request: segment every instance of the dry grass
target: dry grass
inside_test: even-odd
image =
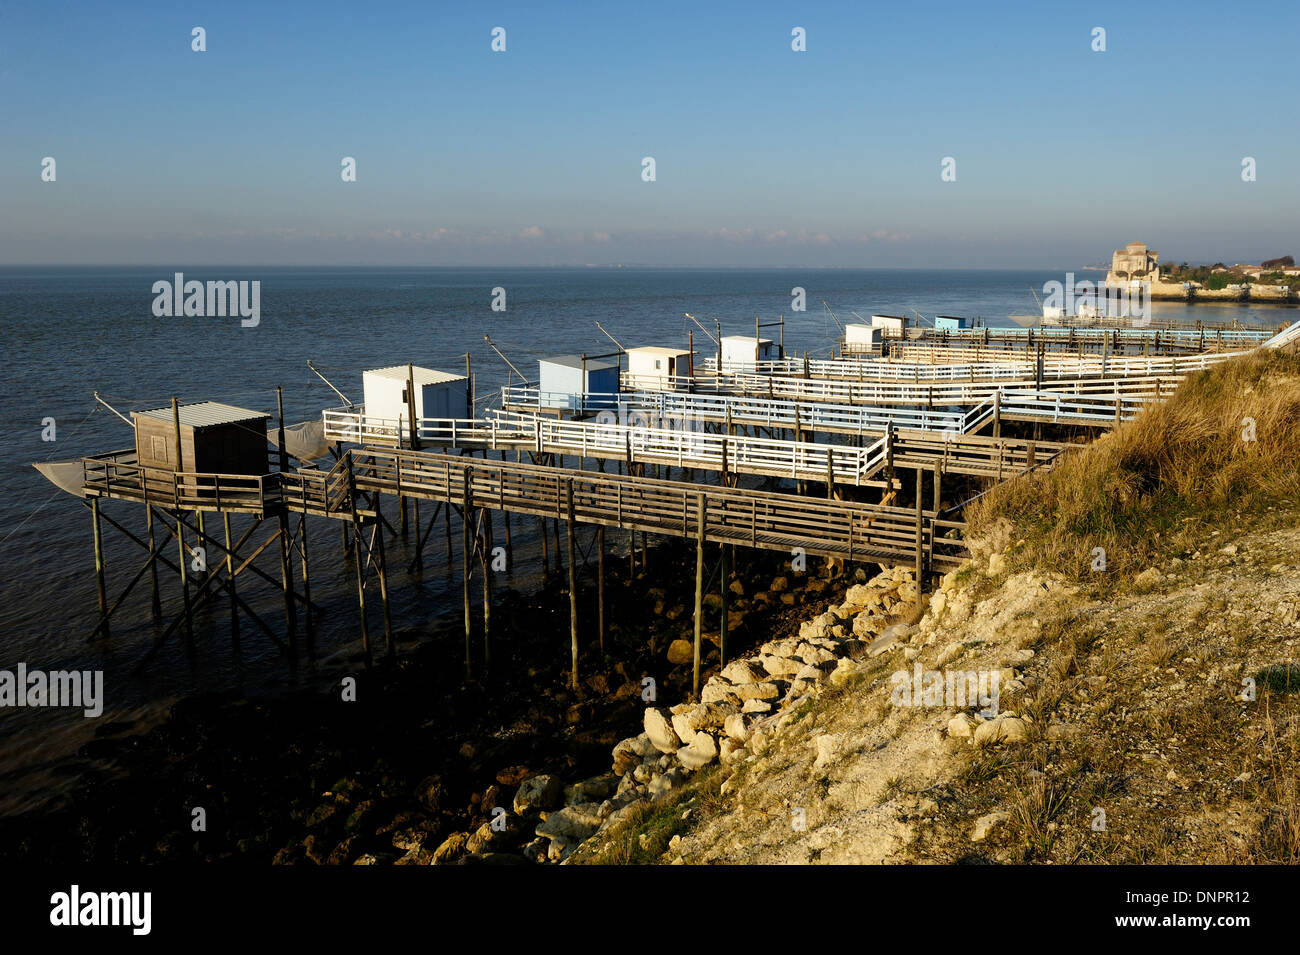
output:
[[[1259,516],[1271,505],[1290,506],[1300,493],[1300,355],[1260,350],[1186,378],[1173,397],[1061,462],[1049,473],[1007,482],[973,504],[966,515],[975,536],[1000,518],[1011,520],[1016,537],[1026,542],[1013,555],[1017,565],[1051,567],[1077,580],[1089,575],[1093,548],[1105,548],[1109,580],[1122,579],[1148,566],[1156,555],[1189,549],[1226,513]],[[1244,439],[1251,418],[1255,440]]]

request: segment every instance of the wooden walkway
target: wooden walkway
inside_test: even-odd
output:
[[[1036,372],[1038,358],[1032,353],[995,349],[986,354],[965,348],[945,361],[944,345],[909,343],[898,345],[900,352],[916,349],[911,359],[849,356],[832,359],[786,359],[771,361],[728,361],[723,364],[723,377],[748,375],[910,383],[959,382],[977,383],[1034,381],[1036,373],[1043,384],[1056,380],[1090,379],[1127,376],[1166,376],[1178,378],[1234,357],[1242,352],[1215,352],[1186,356],[1151,356],[1044,354],[1041,373]],[[689,390],[694,383],[704,389],[717,374],[717,359],[707,355],[698,362],[701,373],[696,379],[652,377],[655,382],[663,382],[673,390]],[[641,387],[643,377],[623,372],[624,389]],[[980,360],[967,360],[980,354]]]
[[[940,520],[934,510],[854,503],[769,492],[485,460],[436,452],[363,447],[346,451],[342,460],[329,472],[309,469],[258,476],[173,474],[135,465],[132,451],[84,459],[87,497],[130,500],[151,505],[175,510],[230,511],[265,517],[286,511],[353,521],[367,493],[444,502],[455,507],[483,508],[693,539],[703,526],[704,540],[787,552],[799,547],[808,555],[859,561],[919,561],[918,566],[953,567],[966,555],[961,541],[944,536],[965,526],[960,522]]]
[[[796,441],[665,427],[676,422],[633,416],[629,424],[587,420],[565,420],[508,412],[496,412],[486,420],[420,419],[416,430],[421,447],[455,448],[471,450],[525,450],[529,452],[712,471],[727,475],[743,474],[854,486],[887,487],[886,471],[904,461],[908,467],[941,467],[944,471],[999,480],[1029,468],[1050,466],[1051,459],[1067,446],[1057,442],[988,437],[961,433],[895,429],[860,447],[842,443]],[[396,445],[399,426],[402,446],[409,448],[411,435],[404,422],[372,419],[358,412],[326,411],[326,440],[352,443]]]

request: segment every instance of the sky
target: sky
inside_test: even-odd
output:
[[[830,3],[243,3],[6,1],[0,4],[0,265],[565,265],[1062,268],[1102,264],[1127,241],[1145,241],[1166,260],[1248,262],[1300,251],[1300,125],[1297,121],[1296,39],[1300,7],[1287,3]],[[355,159],[356,182],[342,181],[343,157]],[[794,28],[805,31],[806,51],[792,50]],[[955,181],[942,181],[944,158],[954,159]],[[41,179],[45,157],[54,158],[54,182]],[[195,27],[205,30],[205,51],[192,50]],[[492,50],[495,27],[505,30],[505,51]],[[1241,178],[1245,158],[1254,159],[1255,181]],[[1105,29],[1105,51],[1095,51],[1094,28]],[[654,158],[654,181],[644,179],[644,158]]]

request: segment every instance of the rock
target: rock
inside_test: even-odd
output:
[[[743,743],[749,736],[749,730],[747,722],[742,714],[737,713],[727,717],[724,724],[724,729],[727,737],[739,741]]]
[[[599,814],[599,806],[591,803],[570,806],[548,815],[545,821],[536,826],[536,835],[554,839],[559,838],[576,843],[585,840],[598,829],[603,821]]]
[[[780,595],[781,604],[788,606],[792,606],[799,600],[794,592],[785,592]]]
[[[784,576],[780,576],[773,579],[769,591],[773,593],[780,593],[788,590],[790,585],[788,578]]]
[[[620,741],[614,748],[612,768],[614,774],[621,777],[641,762],[642,754],[637,751],[636,744],[637,736]],[[643,734],[641,738],[649,739]]]
[[[817,770],[821,770],[834,761],[838,753],[840,740],[838,735],[830,734],[823,734],[814,738],[813,742],[817,755],[813,768]]]
[[[598,803],[608,798],[614,794],[618,783],[617,775],[609,774],[583,780],[565,788],[564,793],[565,804],[570,806],[585,803]]]
[[[989,556],[987,571],[987,575],[991,577],[995,577],[1003,574],[1006,570],[1006,563],[1005,556],[1000,553],[994,553]]]
[[[440,776],[432,775],[423,779],[417,787],[415,795],[417,799],[426,809],[435,814],[439,812],[445,795],[445,789]]]
[[[722,669],[721,677],[733,684],[739,685],[751,683],[766,679],[767,671],[760,665],[748,660],[735,660]]]
[[[752,698],[745,701],[742,707],[742,713],[754,713],[761,714],[770,712],[772,708],[771,703],[757,698]]]
[[[671,725],[668,719],[660,709],[652,707],[646,709],[644,716],[644,727],[646,735],[657,750],[662,753],[675,753],[681,746],[681,741]]]
[[[434,852],[432,862],[436,865],[442,865],[454,863],[466,854],[467,849],[468,835],[462,832],[457,832],[448,837]]]
[[[720,761],[724,764],[729,764],[738,760],[745,754],[745,748],[743,743],[731,738],[723,738],[719,744],[719,755]]]
[[[798,672],[803,665],[803,661],[772,655],[764,655],[758,660],[769,675],[778,677],[792,676]]]
[[[563,837],[551,837],[548,849],[548,859],[553,862],[562,862],[573,850],[575,843]]]
[[[959,713],[950,720],[947,725],[948,735],[953,738],[964,739],[970,739],[978,724],[976,720],[966,713]]]
[[[525,766],[519,765],[504,768],[497,772],[495,778],[497,783],[502,785],[516,787],[529,777],[533,773]]]
[[[741,700],[746,701],[757,699],[768,701],[778,699],[781,695],[778,687],[773,682],[760,682],[736,687],[734,692]]]
[[[694,650],[693,643],[684,639],[675,639],[670,645],[667,652],[668,662],[674,665],[681,665],[692,664],[694,659]]]
[[[1028,724],[1021,718],[1009,715],[999,718],[1000,726],[1000,741],[1009,743],[1026,741],[1028,734]]]
[[[1229,544],[1219,549],[1219,553],[1228,556],[1235,556],[1239,550],[1238,545],[1234,544]]]
[[[828,670],[825,666],[804,665],[795,675],[795,682],[818,683],[826,677]]]
[[[942,589],[932,596],[930,603],[930,612],[936,619],[941,617],[947,605],[947,595]]]
[[[975,822],[970,836],[971,842],[982,842],[991,834],[994,829],[1009,819],[1010,813],[1003,811],[997,811],[978,817]]]
[[[706,733],[697,733],[693,741],[687,746],[681,748],[676,755],[684,767],[690,770],[696,770],[711,762],[718,754],[718,748],[712,737]]]
[[[860,613],[853,619],[853,632],[855,636],[865,639],[869,638],[873,639],[887,627],[886,618],[880,615],[865,613]]]
[[[847,684],[858,671],[858,667],[852,660],[846,659],[842,659],[837,663],[836,668],[829,674],[828,681],[832,686],[841,687]]]
[[[807,643],[803,643],[796,649],[796,654],[803,663],[814,666],[836,660],[834,654],[823,648]]]
[[[730,592],[738,596],[744,596],[744,586],[742,581],[738,579],[733,579],[730,583],[728,588]]]
[[[525,780],[520,786],[513,803],[514,811],[521,816],[540,810],[552,809],[560,805],[563,797],[563,787],[561,779],[557,776],[549,774],[541,774]]]
[[[466,841],[466,850],[471,853],[480,854],[490,851],[499,851],[512,849],[524,842],[528,835],[519,816],[507,813],[500,816],[495,829],[491,821],[483,823]]]
[[[672,715],[671,721],[673,729],[681,741],[685,743],[693,739],[698,729],[695,715],[690,712]]]
[[[742,699],[735,693],[735,688],[714,676],[707,682],[701,692],[701,701],[705,704],[730,704],[739,705]]]

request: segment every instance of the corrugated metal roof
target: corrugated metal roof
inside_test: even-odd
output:
[[[241,408],[218,402],[207,401],[183,404],[179,405],[179,419],[182,426],[201,428],[271,418],[269,414]],[[173,420],[172,407],[168,406],[163,408],[140,411],[132,413],[163,420],[169,423]]]
[[[723,336],[722,341],[741,342],[746,342],[752,344],[755,342],[755,336],[731,335],[729,336]],[[765,338],[758,338],[759,344],[771,344],[773,339]]]
[[[467,376],[454,374],[418,366],[412,369],[415,384],[420,385],[440,384],[457,381],[465,381]],[[408,381],[408,365],[399,365],[384,368],[367,370],[364,374],[376,375],[404,382]]]
[[[539,360],[539,364],[545,363],[581,369],[583,365],[582,355],[562,355],[554,356]],[[604,359],[588,358],[585,363],[587,371],[614,369],[619,367],[618,363]]]

